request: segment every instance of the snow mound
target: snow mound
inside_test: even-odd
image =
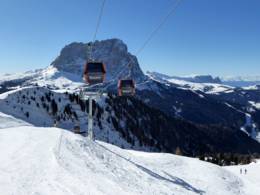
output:
[[[20,194],[18,195],[38,194],[70,195],[89,194],[113,194],[117,193],[121,195],[128,194],[207,194],[224,195],[252,194],[256,195],[259,191],[258,184],[243,180],[238,176],[218,166],[190,158],[168,154],[164,154],[139,152],[121,149],[115,146],[101,142],[92,142],[83,137],[61,129],[53,128],[43,128],[26,126],[4,129],[0,130],[0,148],[6,148],[1,151],[0,162],[0,187],[1,195]]]

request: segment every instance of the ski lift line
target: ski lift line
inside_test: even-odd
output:
[[[154,30],[150,33],[148,37],[145,41],[137,51],[135,54],[135,56],[138,56],[144,49],[147,45],[152,39],[155,35],[160,29],[167,21],[170,17],[176,11],[182,0],[176,0],[173,6],[173,7],[169,12],[161,21]],[[132,68],[131,62],[132,63],[134,63],[132,56],[130,56],[130,60],[123,66],[121,70],[120,70],[114,75],[119,75],[127,68]],[[118,79],[114,79],[110,81],[107,83],[112,83],[105,87],[106,90],[110,85],[114,84],[112,82]],[[130,75],[130,70],[129,73]]]
[[[116,76],[116,75],[120,76],[121,73],[126,70],[126,68],[130,67],[129,66],[129,63],[128,63],[124,65],[123,66],[123,67],[117,71],[114,75]],[[106,83],[107,84],[109,84],[104,88],[106,89],[113,84],[114,81],[118,80],[118,78],[115,78],[111,80]],[[134,63],[133,59],[130,55],[130,61],[132,61]],[[132,76],[130,74],[130,70],[128,76],[128,77]]]
[[[140,54],[152,39],[155,35],[160,29],[167,21],[170,17],[170,16],[174,14],[180,4],[180,2],[183,0],[176,0],[172,8],[168,13],[161,21],[157,26],[149,35],[142,45],[141,46],[137,51],[135,54],[136,57]],[[130,60],[126,65],[126,67],[130,65],[132,61],[133,62],[134,62],[131,56],[130,55]]]
[[[175,3],[172,8],[167,15],[163,18],[159,24],[150,34],[141,47],[137,51],[135,55],[138,56],[147,45],[152,39],[155,35],[160,29],[167,21],[170,17],[173,13],[174,14],[180,4],[181,0],[176,0]]]
[[[113,82],[119,79],[117,78],[115,78],[107,82],[103,83],[102,85],[106,84],[106,86],[105,86],[99,90],[98,89],[98,94],[102,94],[107,88],[108,90],[108,87],[114,84]],[[113,75],[116,75],[121,74],[125,69],[124,65],[122,69],[121,69],[117,72],[115,72],[117,73]],[[94,86],[98,86],[102,84],[94,84],[96,85],[92,85]]]
[[[118,78],[115,78],[105,83],[106,84],[108,84],[106,86],[99,90],[99,93],[103,93],[104,91],[108,89],[108,87],[112,86],[112,85],[115,83],[113,82],[118,80]],[[121,69],[115,74],[113,75],[119,75],[124,71],[125,71],[127,66],[125,64],[122,69]],[[128,76],[130,77],[130,71]]]
[[[101,9],[99,15],[97,24],[93,39],[93,41],[95,41],[98,30],[100,25],[103,13],[104,9],[104,7],[106,0],[103,0],[102,2]]]
[[[159,24],[152,32],[148,37],[144,43],[136,53],[135,56],[138,56],[141,52],[152,39],[154,36],[159,30],[167,21],[171,15],[175,12],[181,1],[182,0],[176,0],[174,5],[173,7],[167,15],[163,19]],[[131,63],[135,63],[131,55],[130,57],[130,60],[125,64],[121,70],[119,70],[115,75],[121,76],[119,75],[128,68],[131,69],[132,67]],[[100,90],[100,93],[105,90],[110,86],[114,84],[113,82],[118,79],[116,78],[114,79],[113,79],[106,83],[109,84],[102,90]],[[129,69],[129,73],[130,75],[130,71]],[[138,83],[137,84],[138,86]]]
[[[96,35],[97,37],[98,30],[100,26],[101,21],[103,14],[105,4],[106,0],[103,0],[101,6],[100,12],[98,18],[96,27],[93,37],[92,44],[90,44],[90,61],[92,58],[92,53],[94,41],[96,40]]]
[[[167,21],[170,17],[176,10],[180,4],[181,0],[176,0],[174,4],[172,9],[169,12],[162,20],[156,28],[150,33],[148,37],[142,45],[137,51],[135,54],[135,56],[138,56],[144,49],[147,45],[152,39],[155,35],[160,29]],[[113,75],[119,75],[128,68],[132,68],[131,63],[131,62],[134,63],[132,56],[130,56],[130,60],[124,65],[123,65],[122,69],[121,69]],[[106,83],[107,84],[104,88],[99,91],[101,94],[104,91],[110,86],[114,84],[113,82],[116,80],[118,80],[118,78],[116,78],[111,80]],[[103,7],[105,0],[104,0],[102,6]],[[102,7],[102,11],[103,9]],[[138,86],[138,83],[137,84]]]

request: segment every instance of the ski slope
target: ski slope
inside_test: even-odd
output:
[[[10,195],[14,194],[25,195],[31,194],[36,195],[44,195],[48,194],[57,195],[75,195],[118,194],[122,195],[127,194],[171,194],[184,195],[188,194],[245,195],[257,195],[260,190],[259,180],[254,182],[243,178],[238,175],[234,171],[201,161],[196,159],[161,153],[153,153],[139,152],[121,149],[115,146],[101,142],[92,142],[83,137],[61,129],[24,126],[14,124],[14,127],[5,128],[0,130],[0,147],[5,149],[1,150],[0,161],[0,195]]]
[[[12,116],[5,114],[0,112],[0,129],[12,127],[19,126],[30,126],[30,124],[22,120],[17,119]]]
[[[232,172],[239,177],[246,181],[254,184],[260,186],[260,162],[258,159],[258,161],[250,163],[250,164],[246,165],[234,166],[230,166],[224,168]],[[240,169],[242,169],[242,174],[240,173]],[[245,171],[245,170],[247,170],[246,174]]]

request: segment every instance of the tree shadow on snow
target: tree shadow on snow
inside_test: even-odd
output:
[[[165,172],[163,173],[169,177],[170,178],[168,178],[157,173],[145,167],[134,162],[127,158],[116,153],[111,150],[100,144],[97,144],[101,147],[119,157],[127,161],[135,166],[139,169],[140,169],[144,172],[153,177],[160,180],[171,183],[177,185],[178,185],[187,190],[201,195],[205,193],[205,191],[198,189],[194,187],[190,184],[186,182],[180,178],[173,176]]]
[[[180,185],[186,189],[190,191],[192,191],[199,194],[203,194],[206,192],[202,190],[200,190],[194,187],[180,178],[173,176],[165,172],[164,173],[168,176],[173,180],[174,180],[176,184]]]

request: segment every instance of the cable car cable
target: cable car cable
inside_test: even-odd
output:
[[[175,12],[180,4],[181,0],[176,0],[174,5],[173,6],[173,7],[169,12],[162,20],[159,24],[150,34],[143,44],[136,53],[135,55],[138,56],[147,45],[152,39],[155,35],[160,29],[167,21],[171,15]]]
[[[155,35],[160,29],[167,21],[170,17],[170,16],[174,14],[180,4],[182,0],[176,0],[172,8],[168,13],[161,21],[156,27],[149,35],[142,45],[141,46],[137,51],[135,54],[136,57],[142,52],[147,45],[152,39]],[[130,60],[124,65],[123,65],[122,69],[121,69],[113,75],[120,75],[127,67],[128,69],[131,62],[134,63],[134,61],[132,57],[130,55]],[[108,85],[104,88],[106,89],[114,83],[111,83],[117,79],[112,79],[112,80],[108,82]],[[131,68],[133,67],[131,66],[130,66]]]
[[[96,38],[100,25],[104,10],[104,8],[106,0],[103,0],[101,6],[100,12],[98,18],[97,23],[93,37],[92,44],[90,46],[90,60],[92,60],[92,55],[94,40],[95,42]]]
[[[91,85],[99,83],[102,78],[104,80],[105,68],[104,64],[99,62],[94,62],[96,61],[92,58],[93,54],[93,48],[94,42],[96,39],[96,38],[100,25],[104,10],[104,8],[106,0],[103,0],[101,6],[97,21],[96,27],[94,33],[92,42],[91,42],[88,44],[89,48],[89,56],[85,65],[85,67],[83,75],[86,82]],[[99,79],[97,78],[100,77],[100,66],[102,70],[103,77]],[[95,81],[95,83],[93,83],[93,78]]]
[[[161,21],[157,27],[152,31],[144,42],[141,46],[137,51],[135,54],[136,57],[142,52],[147,45],[152,39],[155,35],[160,29],[167,21],[170,17],[173,13],[174,14],[180,4],[180,2],[183,0],[176,0],[175,3],[172,8],[168,13]],[[130,61],[125,65],[127,66],[132,62],[134,62],[131,56],[130,57]]]
[[[180,4],[181,0],[176,0],[174,4],[172,9],[169,12],[161,21],[154,30],[150,33],[148,37],[137,51],[135,54],[136,57],[142,52],[147,45],[152,39],[162,26],[166,23],[169,18],[177,9],[177,8]],[[130,55],[130,60],[114,75],[120,75],[127,67],[128,69],[131,62],[134,63],[133,59]],[[108,83],[112,82],[117,79],[114,79],[109,82]],[[107,87],[110,85],[106,86]],[[132,69],[132,66],[131,67]]]

